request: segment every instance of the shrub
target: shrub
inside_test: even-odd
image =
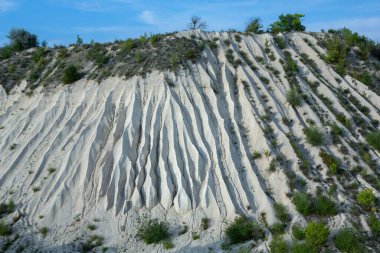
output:
[[[286,94],[286,98],[289,104],[294,107],[300,106],[302,102],[302,98],[301,94],[298,93],[296,89],[289,89]]]
[[[311,222],[306,226],[305,231],[305,239],[307,243],[316,247],[320,247],[324,245],[327,240],[329,233],[329,229],[323,223],[319,222]]]
[[[10,201],[6,204],[2,203],[0,205],[0,215],[4,214],[8,214],[13,212],[15,209],[15,202],[14,204],[13,200],[8,200]]]
[[[327,166],[332,174],[334,174],[338,171],[339,167],[338,168],[339,162],[334,156],[333,156],[327,153],[323,150],[320,150],[319,154],[322,159],[323,163]]]
[[[196,50],[192,49],[190,49],[186,51],[185,54],[185,58],[188,60],[193,60],[197,58],[198,56],[198,52],[197,54]]]
[[[357,194],[357,199],[360,205],[361,205],[366,208],[368,208],[372,207],[375,203],[376,198],[372,190],[368,188],[366,188]]]
[[[261,21],[259,17],[258,19],[257,17],[255,18],[251,18],[248,22],[246,27],[245,30],[246,33],[254,33],[256,34],[261,33],[263,32],[262,28],[263,26]]]
[[[283,234],[285,231],[286,225],[285,225],[282,223],[274,223],[269,229],[272,234],[276,236],[279,235]]]
[[[257,222],[248,220],[246,217],[242,216],[238,217],[236,217],[232,223],[228,226],[225,233],[230,243],[233,244],[241,243],[250,240],[255,239],[255,240],[264,238],[265,235],[263,230]]]
[[[87,55],[87,59],[93,61],[99,66],[101,66],[105,64],[109,61],[109,57],[107,55],[107,51],[99,45],[96,45],[94,46],[88,50]]]
[[[304,229],[300,226],[301,225],[297,223],[292,226],[292,234],[295,239],[299,240],[303,240],[305,238],[305,234]]]
[[[136,47],[136,44],[134,40],[132,39],[128,39],[123,43],[122,48],[122,50],[126,52],[130,52],[132,49]]]
[[[290,253],[316,253],[317,251],[317,249],[311,245],[306,243],[294,243],[290,251]]]
[[[273,238],[269,245],[271,253],[284,253],[288,251],[288,247],[284,239],[281,237],[276,236],[276,237]]]
[[[46,237],[46,236],[48,232],[48,228],[46,227],[42,227],[40,230],[41,235],[43,238]]]
[[[380,151],[380,132],[379,130],[374,132],[373,132],[367,135],[366,139],[369,145],[370,145],[377,150]]]
[[[274,39],[275,43],[277,44],[280,49],[285,49],[286,47],[286,42],[284,38],[283,40],[283,38],[279,36],[275,36]]]
[[[101,246],[103,244],[104,238],[101,236],[97,235],[93,235],[82,245],[82,249],[84,252],[88,252],[92,250],[93,248]]]
[[[170,249],[174,248],[174,244],[170,241],[165,241],[163,244],[163,248],[166,249]]]
[[[340,231],[334,236],[334,241],[335,247],[339,249],[340,251],[350,253],[357,253],[364,252],[365,247],[362,243],[360,237],[356,235],[352,229],[344,229]]]
[[[7,225],[4,222],[0,221],[0,236],[7,236],[11,234],[12,232],[11,228]]]
[[[3,46],[5,47],[0,47],[0,60],[7,59],[11,57],[13,52],[12,47],[8,45]]]
[[[297,14],[289,14],[283,15],[283,14],[279,16],[279,20],[271,24],[270,25],[270,32],[273,33],[283,32],[300,31],[305,31],[305,26],[303,26],[301,20],[305,15],[295,13]]]
[[[9,38],[11,47],[15,50],[19,51],[27,49],[38,46],[37,35],[33,34],[32,34],[24,29],[20,28],[12,28],[9,33],[7,37]]]
[[[296,207],[297,211],[302,214],[306,216],[307,215],[310,213],[312,206],[312,202],[310,198],[307,194],[299,192],[296,192],[293,197],[293,202]]]
[[[285,206],[279,203],[275,203],[274,206],[274,207],[276,218],[285,223],[291,220],[291,218]]]
[[[80,75],[78,71],[76,66],[72,65],[70,65],[64,70],[63,79],[62,77],[62,82],[65,84],[70,84],[80,79]]]
[[[337,214],[337,208],[335,202],[328,197],[323,195],[318,195],[315,200],[315,204],[313,210],[316,214],[323,216],[328,216]]]
[[[201,228],[202,230],[206,230],[210,227],[209,226],[210,219],[206,217],[204,217],[203,219],[202,217],[201,224]]]
[[[369,219],[369,224],[368,222],[370,229],[371,227],[371,231],[374,237],[380,237],[380,220],[378,219],[373,215],[371,215]]]
[[[315,127],[308,127],[304,129],[303,130],[303,131],[306,137],[306,141],[313,146],[319,146],[323,144],[324,142],[323,134],[321,130],[319,128]]]
[[[142,221],[139,225],[137,233],[137,237],[138,239],[143,241],[147,244],[158,243],[169,238],[168,226],[166,223],[158,221],[157,219],[147,219]]]
[[[192,240],[197,240],[201,237],[200,236],[197,232],[192,232]]]

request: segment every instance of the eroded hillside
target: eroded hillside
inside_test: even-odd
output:
[[[253,250],[267,252],[270,239],[279,233],[288,241],[292,240],[292,227],[297,223],[304,227],[309,221],[324,220],[330,231],[330,238],[344,227],[353,227],[364,236],[368,251],[375,250],[378,244],[369,224],[370,218],[379,219],[375,203],[366,207],[357,202],[357,194],[367,187],[379,198],[379,150],[367,144],[369,134],[378,132],[380,117],[380,99],[375,86],[368,86],[348,75],[340,75],[323,60],[327,50],[321,42],[326,35],[301,33],[246,35],[235,33],[207,33],[198,31],[178,33],[161,39],[146,51],[136,46],[123,50],[121,43],[44,50],[42,58],[34,60],[36,49],[23,52],[24,64],[15,64],[22,58],[14,58],[1,62],[2,69],[13,67],[24,74],[1,79],[0,98],[0,199],[4,204],[11,199],[16,204],[13,209],[1,215],[15,233],[0,244],[14,250],[23,245],[33,250],[72,251],[83,249],[97,235],[102,237],[101,244],[111,250],[166,251],[162,245],[145,245],[135,237],[140,218],[145,215],[168,223],[174,252],[202,252],[241,247],[227,245],[225,231],[236,216],[243,215],[257,221],[264,230],[265,238],[253,238]],[[69,64],[79,65],[82,78],[70,85],[61,85],[64,67]],[[330,239],[325,247],[334,248]],[[30,80],[35,69],[40,73]],[[305,198],[309,206],[305,209],[303,205]],[[279,215],[280,209],[288,214]]]

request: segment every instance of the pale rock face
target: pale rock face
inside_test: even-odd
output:
[[[295,221],[304,222],[286,195],[289,189],[284,171],[279,168],[273,173],[268,171],[269,162],[275,157],[270,142],[264,135],[263,117],[267,106],[274,112],[271,125],[279,143],[278,151],[291,161],[291,169],[307,182],[312,192],[317,184],[303,175],[297,164],[298,159],[285,135],[290,132],[303,139],[302,129],[308,117],[322,127],[319,116],[306,102],[296,111],[286,103],[286,92],[290,87],[279,62],[269,60],[263,50],[266,39],[277,59],[284,58],[269,34],[242,37],[242,43],[233,42],[233,36],[226,33],[205,33],[197,32],[197,36],[211,39],[217,37],[221,45],[216,54],[207,48],[203,53],[208,60],[193,65],[189,71],[180,70],[177,74],[153,72],[144,77],[134,77],[128,80],[117,77],[109,78],[99,83],[82,79],[71,86],[62,86],[53,91],[37,90],[30,98],[22,93],[22,84],[8,96],[0,86],[0,151],[0,200],[6,200],[11,196],[20,209],[20,226],[25,228],[23,235],[28,237],[30,232],[45,225],[51,231],[41,246],[64,251],[65,246],[85,232],[87,226],[94,218],[99,219],[97,232],[105,237],[107,244],[140,252],[143,246],[147,252],[164,250],[159,246],[144,246],[133,238],[137,217],[147,214],[169,222],[174,230],[184,221],[194,231],[199,231],[200,219],[205,216],[211,218],[211,226],[198,241],[192,241],[189,234],[173,238],[177,251],[204,252],[210,247],[218,248],[223,237],[224,221],[229,221],[241,213],[257,219],[263,211],[269,224],[275,223],[273,207],[274,201],[286,204]],[[332,100],[337,110],[349,115],[336,98],[334,91],[339,87],[349,90],[361,103],[370,108],[371,117],[380,121],[380,98],[359,82],[355,85],[349,76],[339,84],[335,79],[338,75],[320,59],[315,51],[304,42],[304,37],[315,44],[315,39],[311,35],[295,33],[286,35],[292,46],[287,48],[301,69],[301,73],[312,81],[321,79],[294,56],[305,53],[316,62],[325,81],[320,84],[319,91]],[[235,56],[242,50],[258,68],[255,72],[244,63],[235,70],[225,59],[226,46],[221,42],[230,38]],[[301,88],[317,102],[332,122],[337,122],[336,118],[305,83],[300,80]],[[321,163],[317,148],[304,144],[312,158],[312,167]],[[278,79],[257,61],[257,56],[280,71]],[[268,157],[252,160],[253,151],[260,151],[263,155],[266,150],[271,151]],[[282,122],[283,116],[293,120],[291,129]],[[168,87],[166,77],[174,82],[176,87]],[[259,77],[264,76],[270,80],[266,86]],[[343,213],[335,222],[347,220]],[[361,94],[365,91],[368,95],[366,100]],[[51,174],[47,168],[56,168]],[[186,32],[177,36],[190,36]],[[348,133],[348,139],[355,138]],[[326,175],[325,169],[320,176]],[[14,143],[15,149],[9,148]]]

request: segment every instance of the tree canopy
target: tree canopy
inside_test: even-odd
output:
[[[301,19],[306,15],[297,13],[295,14],[285,14],[287,15],[282,14],[279,16],[279,20],[275,22],[270,25],[270,32],[275,33],[283,32],[300,31],[305,31],[305,26],[302,25],[302,21]]]

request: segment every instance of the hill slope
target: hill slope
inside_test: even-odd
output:
[[[321,219],[326,221],[332,233],[345,226],[355,226],[364,234],[371,235],[367,224],[369,215],[356,202],[356,193],[364,188],[371,188],[379,198],[379,152],[367,145],[365,137],[378,128],[380,117],[380,96],[359,81],[347,75],[342,77],[320,57],[327,52],[318,41],[323,34],[290,33],[276,36],[265,34],[249,36],[227,33],[206,33],[197,31],[180,33],[171,36],[186,37],[192,41],[205,41],[200,56],[182,64],[174,72],[167,68],[157,68],[157,62],[142,76],[132,72],[127,78],[120,75],[120,69],[98,81],[84,78],[71,85],[60,85],[52,72],[56,85],[32,86],[24,79],[15,87],[7,86],[7,92],[0,87],[0,198],[4,203],[11,198],[16,204],[16,211],[5,218],[21,236],[9,247],[14,250],[20,245],[34,245],[34,249],[61,251],[78,249],[81,242],[93,234],[104,235],[104,245],[116,250],[125,249],[141,251],[165,251],[160,245],[145,246],[135,238],[139,217],[145,215],[167,221],[175,247],[172,251],[205,252],[210,248],[218,251],[225,237],[224,232],[227,223],[240,214],[259,220],[265,229],[268,239],[272,236],[269,227],[278,221],[273,203],[282,203],[291,215],[291,223],[306,224],[309,219]],[[331,196],[337,207],[336,214],[303,216],[296,208],[293,197],[298,191]],[[312,130],[318,128],[324,137],[322,143],[314,146],[305,137],[304,129]],[[108,66],[117,67],[111,62],[100,67],[84,59],[81,67],[90,74],[98,74]],[[266,251],[268,247],[268,240],[259,240],[256,249]],[[210,219],[210,227],[203,232],[201,225],[204,216]],[[55,50],[44,67],[54,66]],[[37,234],[44,226],[48,231],[45,238]],[[202,236],[199,240],[193,240],[192,231]],[[177,235],[186,224],[189,232]],[[367,245],[372,248],[375,243],[368,239]],[[86,227],[95,224],[95,232]],[[285,230],[290,234],[290,221]]]

